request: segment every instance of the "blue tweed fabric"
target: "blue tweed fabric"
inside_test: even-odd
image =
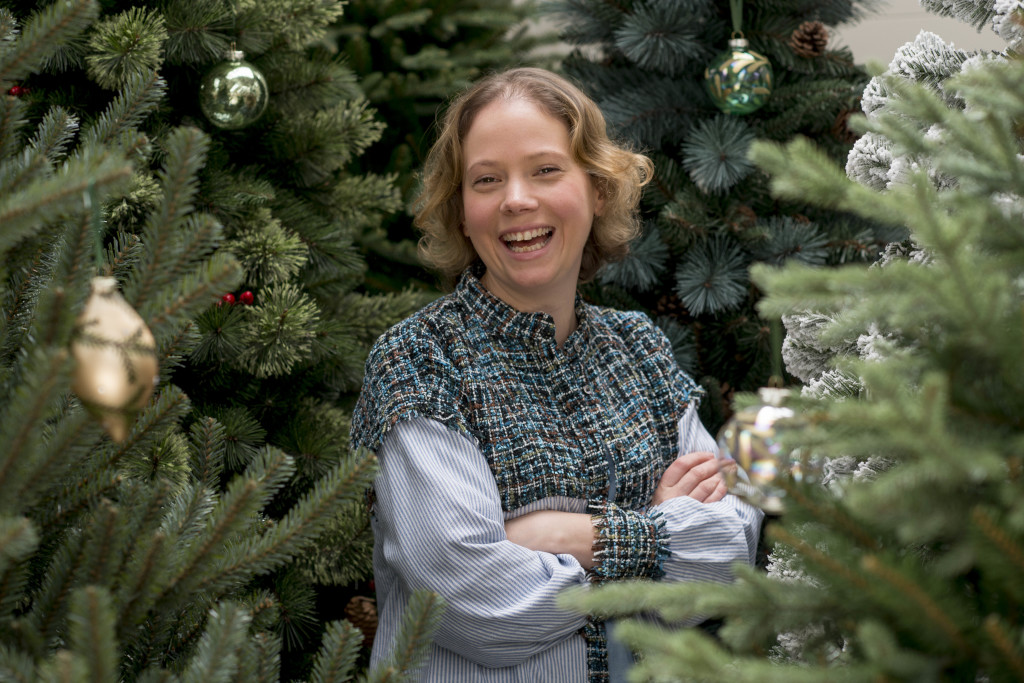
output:
[[[690,403],[699,400],[701,389],[677,367],[667,338],[644,313],[618,311],[590,305],[577,298],[576,309],[579,325],[560,350],[556,347],[554,322],[546,313],[521,313],[490,294],[471,271],[465,272],[453,293],[440,298],[385,333],[375,344],[368,359],[363,390],[353,415],[352,444],[377,450],[385,433],[397,422],[415,417],[431,418],[475,439],[493,472],[506,513],[552,495],[587,500],[596,526],[594,581],[660,577],[668,548],[660,519],[645,512],[664,468],[677,457],[677,423]],[[595,621],[583,630],[588,643],[588,664],[592,683],[606,680],[606,656],[603,624]]]

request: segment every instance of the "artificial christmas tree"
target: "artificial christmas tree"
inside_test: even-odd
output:
[[[1024,555],[1024,483],[1020,451],[1024,430],[1024,383],[1019,369],[1024,351],[1021,278],[1024,273],[1024,129],[1024,62],[1020,58],[1024,4],[960,5],[959,16],[972,22],[985,13],[1008,43],[1006,52],[968,55],[925,33],[900,50],[887,72],[873,81],[865,97],[867,135],[850,158],[848,176],[836,171],[827,155],[807,140],[754,146],[753,159],[773,176],[773,191],[906,226],[911,239],[887,246],[884,257],[871,267],[754,269],[754,280],[766,290],[760,309],[767,315],[787,315],[792,336],[787,361],[809,383],[794,403],[807,425],[787,433],[786,447],[807,449],[825,459],[824,485],[790,485],[785,514],[766,531],[774,545],[768,573],[738,570],[739,580],[731,586],[612,587],[577,601],[592,609],[619,615],[650,608],[672,621],[695,613],[723,617],[718,643],[697,632],[659,630],[636,623],[620,625],[620,636],[645,653],[634,680],[887,681],[1017,681],[1024,675],[1024,623],[1019,579]]]
[[[368,576],[370,539],[363,496],[374,470],[373,457],[348,450],[346,403],[359,386],[364,354],[379,331],[421,303],[413,296],[370,297],[355,291],[364,270],[352,237],[398,203],[387,179],[344,171],[380,130],[346,70],[324,51],[308,48],[340,14],[341,3],[112,2],[73,0],[0,6],[0,86],[9,94],[0,98],[0,238],[3,321],[0,331],[0,412],[4,445],[0,462],[0,678],[19,680],[269,680],[305,678],[334,681],[357,672],[361,638],[343,615],[345,587]],[[116,348],[113,361],[78,359],[80,369],[116,369],[145,384],[147,375],[126,360],[136,352],[155,357],[159,369],[154,394],[112,440],[83,407],[84,389],[71,394],[75,348]],[[200,111],[200,82],[234,40],[267,78],[267,109],[239,129],[214,125]],[[153,345],[137,330],[113,341],[93,332],[110,318],[89,313],[76,324],[94,274],[109,278],[152,333]],[[424,595],[410,614],[406,657],[381,677],[409,670],[430,630],[433,597]]]
[[[792,198],[782,200],[771,197],[765,177],[746,158],[754,139],[783,141],[802,134],[816,139],[840,168],[854,139],[845,124],[869,78],[846,48],[829,44],[828,28],[855,21],[874,8],[869,0],[824,0],[820,2],[679,2],[674,0],[610,3],[594,0],[553,2],[565,40],[578,47],[561,65],[601,106],[613,132],[654,158],[657,171],[644,199],[645,228],[628,260],[606,269],[585,294],[596,302],[649,312],[672,340],[681,363],[710,393],[702,405],[702,419],[714,430],[725,420],[732,390],[754,390],[767,382],[771,368],[770,325],[755,310],[761,292],[748,281],[752,263],[780,264],[790,260],[826,265],[874,260],[884,245],[898,236],[887,225]],[[749,43],[721,56],[731,38]],[[721,111],[707,89],[709,79],[725,112]],[[770,68],[770,82],[760,72]]]
[[[357,171],[394,176],[402,198],[403,208],[376,225],[366,227],[356,238],[368,260],[367,286],[379,292],[397,292],[413,286],[429,291],[435,288],[435,277],[423,269],[415,250],[418,234],[412,226],[412,203],[418,190],[417,174],[436,135],[435,123],[448,100],[483,74],[510,66],[547,66],[554,60],[541,49],[554,43],[554,35],[529,22],[536,12],[535,3],[498,0],[349,0],[342,18],[333,25],[330,33],[358,79],[358,85],[386,124],[379,140],[352,164]]]

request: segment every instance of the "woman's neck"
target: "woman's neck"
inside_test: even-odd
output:
[[[562,292],[549,290],[532,295],[509,292],[500,287],[495,286],[485,272],[480,279],[481,284],[493,295],[520,312],[529,313],[544,313],[552,317],[555,327],[555,338],[557,347],[561,348],[567,339],[578,326],[576,311],[576,289]]]

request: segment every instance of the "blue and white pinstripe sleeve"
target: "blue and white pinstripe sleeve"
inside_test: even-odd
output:
[[[664,581],[705,581],[728,582],[734,577],[730,566],[736,562],[754,564],[763,512],[730,494],[716,503],[705,504],[688,497],[679,497],[664,502],[654,508],[662,513],[669,539],[670,556],[663,565],[665,572]],[[695,409],[690,407],[678,424],[678,453],[683,454],[698,451],[717,451],[716,441],[701,423]]]
[[[445,656],[437,647],[489,668],[516,666],[545,651],[566,651],[553,646],[570,638],[585,624],[585,618],[557,607],[556,598],[563,589],[587,583],[585,571],[573,557],[533,551],[507,541],[497,487],[484,457],[473,441],[435,421],[418,418],[397,423],[386,436],[378,452],[380,470],[374,484],[376,496],[374,522],[377,547],[375,563],[383,562],[396,578],[396,587],[402,594],[423,588],[438,592],[448,603],[435,638],[435,656]]]

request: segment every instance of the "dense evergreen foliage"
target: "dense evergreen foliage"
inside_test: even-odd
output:
[[[772,177],[772,192],[882,221],[898,221],[909,229],[909,240],[890,244],[876,265],[827,269],[806,264],[755,267],[753,280],[767,292],[758,309],[765,315],[786,317],[790,337],[786,363],[805,381],[797,423],[779,424],[782,444],[825,458],[821,481],[791,484],[784,514],[767,525],[773,553],[767,574],[741,568],[735,585],[619,586],[596,592],[576,602],[600,613],[631,614],[649,607],[671,621],[696,613],[723,619],[717,642],[696,631],[664,631],[637,622],[620,626],[619,633],[646,656],[633,674],[636,681],[1015,681],[1024,676],[1024,621],[1019,577],[1024,556],[1024,481],[1020,448],[1024,434],[1024,384],[1019,370],[1024,346],[1021,281],[1024,274],[1024,171],[1022,156],[1024,6],[1019,3],[961,5],[956,15],[973,23],[984,14],[1008,44],[1005,53],[968,55],[925,32],[899,50],[888,71],[872,81],[864,95],[864,135],[842,174],[823,149],[804,139],[787,144],[755,143],[752,159]]]
[[[587,294],[597,302],[649,312],[673,340],[679,361],[710,392],[701,414],[709,428],[717,430],[728,413],[732,392],[764,386],[772,372],[771,325],[755,308],[762,292],[748,278],[752,263],[777,265],[793,260],[815,265],[834,265],[875,260],[883,245],[896,237],[891,227],[831,208],[814,206],[802,197],[777,198],[770,194],[766,177],[746,158],[753,140],[787,141],[801,135],[813,138],[840,168],[854,139],[847,123],[869,78],[846,47],[831,44],[828,28],[857,20],[875,7],[871,1],[833,0],[766,2],[747,0],[737,17],[750,49],[768,58],[774,74],[772,94],[761,108],[745,115],[723,113],[712,101],[705,86],[705,70],[723,53],[736,26],[729,2],[662,0],[610,3],[599,0],[561,0],[552,4],[566,40],[577,47],[561,67],[596,99],[617,135],[654,158],[657,170],[644,202],[645,230],[628,261],[607,269]]]
[[[347,597],[368,579],[371,543],[363,495],[376,467],[371,454],[349,452],[347,406],[358,390],[368,345],[384,328],[423,302],[411,294],[375,296],[358,293],[366,269],[354,238],[402,205],[391,178],[348,168],[383,131],[349,68],[318,43],[341,15],[342,2],[184,0],[128,3],[74,0],[0,6],[0,204],[3,319],[0,341],[0,439],[0,678],[20,680],[171,680],[337,678],[358,671],[361,635],[342,618]],[[107,437],[68,388],[73,366],[67,350],[92,274],[109,274],[154,333],[160,365],[159,385],[121,443]],[[262,116],[240,130],[217,129],[199,112],[200,81],[233,43],[267,78],[270,105]],[[430,622],[429,597],[411,614],[409,655],[413,660]]]

